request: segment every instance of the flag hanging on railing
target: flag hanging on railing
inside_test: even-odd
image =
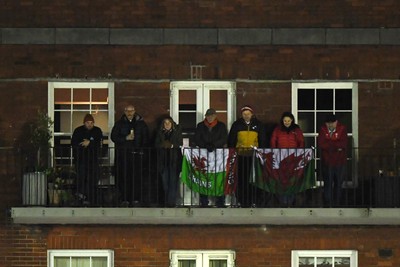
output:
[[[192,191],[211,196],[221,196],[234,191],[236,187],[236,154],[235,149],[216,149],[212,152],[208,152],[207,149],[197,148],[183,148],[183,155],[181,179]]]
[[[313,155],[313,150],[311,149],[256,149],[253,160],[252,177],[252,182],[260,188],[272,193],[283,194],[294,194],[305,190],[311,188],[315,185],[315,173]]]

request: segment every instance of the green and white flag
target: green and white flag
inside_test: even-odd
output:
[[[216,149],[212,152],[208,152],[207,149],[199,148],[183,148],[183,156],[181,180],[193,191],[204,195],[215,196],[220,196],[224,195],[227,172],[230,166],[229,161],[231,154],[229,149]]]

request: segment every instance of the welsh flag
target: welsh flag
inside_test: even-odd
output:
[[[313,152],[312,149],[256,149],[253,160],[252,177],[252,182],[260,188],[272,193],[283,194],[294,194],[305,190],[311,188],[315,185]]]
[[[225,194],[225,191],[229,192],[235,190],[236,184],[236,153],[234,149],[216,149],[212,152],[208,152],[207,149],[199,148],[183,148],[183,155],[181,179],[192,191],[211,196],[221,196]]]

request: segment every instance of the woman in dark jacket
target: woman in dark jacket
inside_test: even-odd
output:
[[[182,158],[180,148],[183,144],[181,127],[175,123],[171,117],[167,117],[162,122],[155,139],[155,146],[157,149],[157,167],[162,179],[165,196],[166,205],[172,207],[176,205],[179,180],[179,174],[181,166],[181,160]]]

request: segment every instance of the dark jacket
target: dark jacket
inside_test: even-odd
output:
[[[78,127],[74,131],[72,136],[71,143],[73,150],[75,160],[80,159],[84,159],[84,157],[90,157],[94,159],[98,159],[98,153],[100,149],[103,136],[102,132],[100,128],[96,126],[89,130],[83,125]],[[85,139],[91,140],[89,144],[86,148],[79,144]]]
[[[227,134],[228,134],[226,126],[223,122],[217,121],[216,125],[212,127],[208,127],[204,121],[198,123],[196,128],[195,135],[194,140],[195,138],[195,146],[202,148],[221,148],[226,147],[227,141]]]
[[[265,130],[262,124],[257,118],[253,117],[248,125],[243,118],[236,120],[233,124],[229,133],[228,140],[228,147],[237,148],[247,148],[256,147],[265,148],[266,146],[265,139],[266,141],[266,135]]]
[[[134,118],[130,122],[124,114],[120,120],[116,122],[111,132],[111,139],[115,144],[117,148],[133,148],[148,147],[148,129],[147,125],[143,119],[139,114],[135,114]],[[126,140],[126,136],[130,134],[131,129],[135,130],[134,131],[134,140]]]
[[[157,167],[159,172],[162,173],[167,166],[174,170],[179,171],[181,167],[181,162],[182,158],[181,151],[181,147],[183,143],[181,127],[174,122],[170,131],[164,131],[162,123],[157,132],[155,140],[155,146],[157,149]]]
[[[322,163],[328,166],[337,166],[346,164],[347,156],[347,146],[348,140],[346,127],[338,122],[337,121],[336,129],[331,136],[328,129],[326,125],[323,125],[320,130],[318,137],[318,147],[321,151],[321,157]]]

